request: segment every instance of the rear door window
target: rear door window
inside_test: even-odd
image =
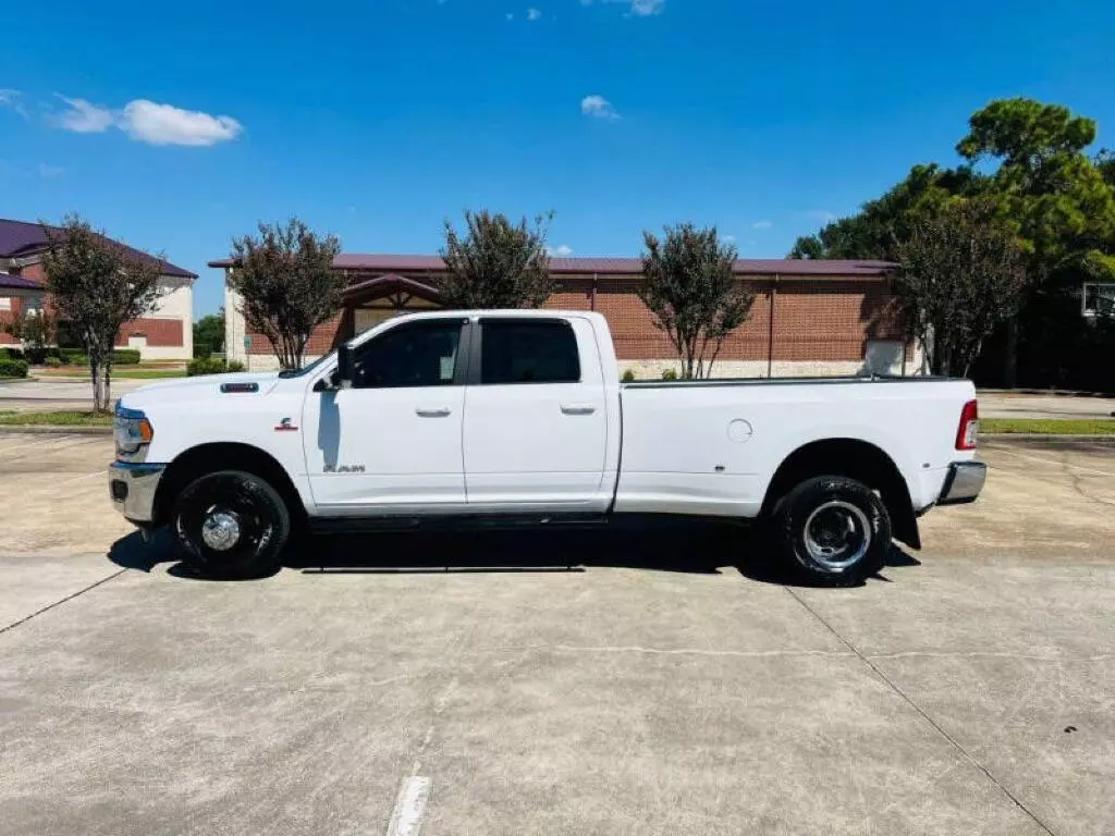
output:
[[[576,336],[570,323],[566,320],[526,319],[485,319],[481,321],[482,339],[481,383],[486,385],[515,384],[575,383],[580,381],[580,367]]]

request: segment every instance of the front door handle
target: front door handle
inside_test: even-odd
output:
[[[416,414],[421,417],[445,417],[451,414],[450,408],[446,406],[440,407],[417,407],[415,410]]]
[[[596,407],[591,404],[561,404],[561,412],[568,415],[585,415],[592,414],[596,411]]]

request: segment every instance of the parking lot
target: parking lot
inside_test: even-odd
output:
[[[760,546],[734,530],[703,528],[384,536],[308,541],[273,578],[235,583],[197,580],[175,563],[164,539],[147,546],[109,507],[103,472],[112,450],[107,436],[0,434],[0,466],[5,488],[0,561],[0,833],[382,833],[424,810],[422,833],[1111,833],[1115,819],[1115,444],[988,442],[981,451],[993,470],[980,503],[932,512],[922,520],[923,552],[896,551],[884,574],[853,590],[797,588],[765,564]]]

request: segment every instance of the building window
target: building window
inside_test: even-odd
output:
[[[1115,312],[1115,283],[1084,283],[1083,288],[1082,301],[1083,315],[1087,317],[1104,316],[1112,316]]]
[[[10,311],[12,308],[11,302],[11,298],[4,296],[0,296],[0,311]]]

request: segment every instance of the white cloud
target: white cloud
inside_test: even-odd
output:
[[[727,243],[733,243],[737,240],[735,235],[728,234],[720,236],[723,241]]]
[[[214,116],[200,111],[192,111],[144,99],[136,99],[129,102],[119,112],[82,99],[58,95],[69,108],[52,117],[53,123],[65,130],[80,133],[101,133],[112,127],[118,128],[134,140],[154,145],[207,146],[234,139],[242,133],[242,125],[233,117],[221,115]]]
[[[664,11],[666,0],[601,0],[601,2],[611,4],[622,4],[628,6],[628,16],[643,17],[652,16],[660,14]],[[593,4],[594,0],[580,0],[581,6],[589,6]]]
[[[594,94],[584,97],[581,102],[581,110],[582,114],[595,118],[610,120],[617,120],[621,117],[612,104],[604,96]]]
[[[757,230],[769,229],[773,227],[773,223],[769,220],[761,220],[754,222],[750,227]]]
[[[37,170],[40,177],[44,179],[54,178],[60,176],[64,173],[64,169],[61,167],[44,163],[39,163]]]
[[[530,22],[534,22],[540,20],[544,14],[538,9],[532,7],[527,10],[526,15],[526,19]]]
[[[214,116],[203,112],[186,110],[167,104],[161,104],[142,99],[130,101],[123,109],[118,126],[133,139],[155,145],[209,146],[236,138],[243,130],[241,124],[234,118],[222,115]]]
[[[21,91],[8,88],[0,88],[0,107],[9,108],[25,119],[29,118],[28,113],[23,103]]]
[[[574,251],[568,244],[563,244],[556,247],[547,247],[547,254],[554,257],[569,257],[573,255]]]
[[[68,109],[57,115],[54,119],[60,127],[66,130],[79,133],[102,133],[114,124],[114,115],[110,109],[94,104],[82,98],[69,98],[58,94],[58,98],[68,105]]]

